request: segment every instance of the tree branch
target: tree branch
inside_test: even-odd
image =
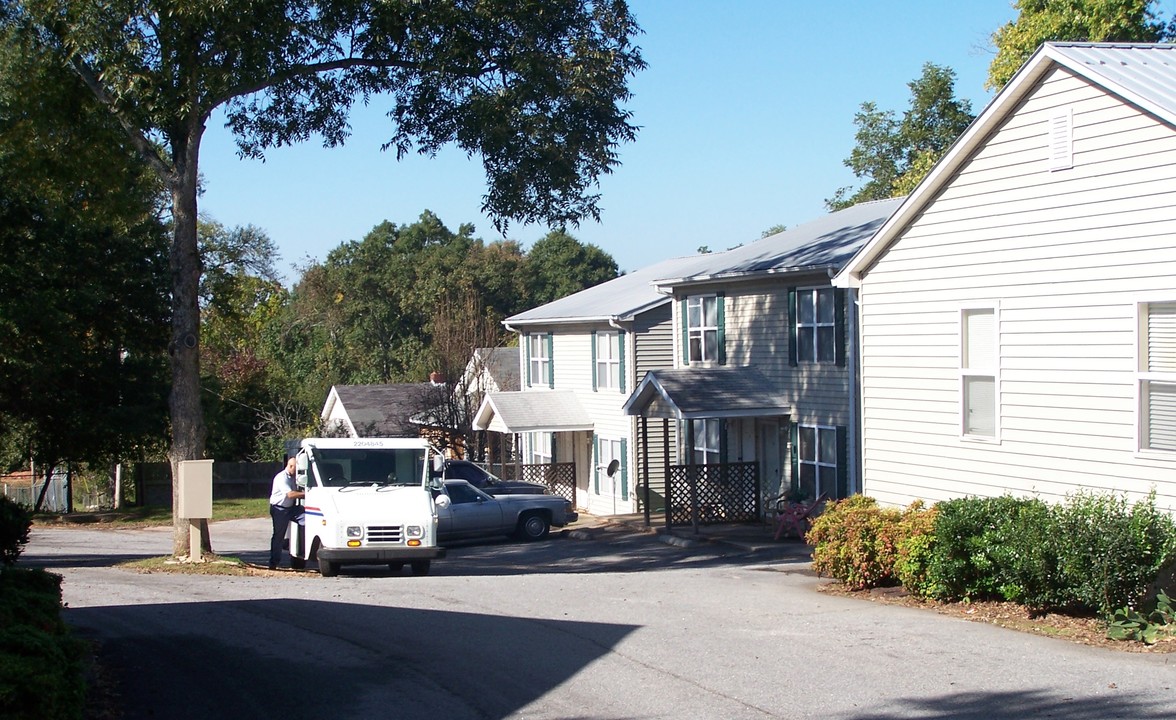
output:
[[[78,56],[74,55],[70,60],[71,65],[99,101],[109,109],[124,130],[135,149],[169,187],[174,175],[174,168],[158,152],[157,146],[148,139],[139,128],[130,121],[116,106],[114,100],[98,80],[94,73]]]

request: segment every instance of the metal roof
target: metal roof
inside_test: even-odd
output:
[[[668,302],[670,298],[657,292],[651,281],[672,274],[679,268],[697,261],[699,256],[689,256],[666,260],[507,318],[504,322],[507,326],[517,325],[619,320],[630,320],[638,314]]]
[[[1046,44],[1043,53],[1068,68],[1095,81],[1109,90],[1172,121],[1176,116],[1176,45],[1166,44],[1099,43],[1072,43],[1052,42]]]
[[[657,278],[657,286],[666,287],[726,279],[733,279],[807,270],[839,270],[874,234],[902,202],[901,197],[858,204],[722,253],[699,256],[675,274],[665,274]]]

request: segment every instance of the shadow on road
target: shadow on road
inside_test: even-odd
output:
[[[538,700],[608,653],[636,628],[624,625],[510,617],[288,599],[100,607],[66,610],[66,620],[97,642],[103,663],[118,670],[123,718],[167,718],[171,720],[233,718],[504,718]]]

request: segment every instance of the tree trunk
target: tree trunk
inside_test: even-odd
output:
[[[202,127],[193,129],[183,141],[173,142],[174,174],[171,182],[173,237],[170,253],[170,267],[172,282],[172,332],[169,350],[172,383],[169,399],[172,437],[169,457],[172,471],[174,556],[188,555],[190,547],[187,519],[179,517],[178,504],[179,462],[204,458],[206,432],[200,394],[199,341],[200,326],[199,293],[201,266],[197,240],[197,194],[198,150]],[[206,537],[206,522],[201,534]]]

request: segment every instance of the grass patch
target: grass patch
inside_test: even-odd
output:
[[[66,514],[40,513],[34,516],[34,524],[108,524],[126,528],[164,526],[173,525],[172,508],[165,506],[147,506],[105,511]],[[268,517],[269,511],[268,498],[246,498],[213,500],[213,521]]]
[[[209,556],[202,562],[180,562],[171,557],[156,557],[118,563],[117,567],[147,574],[160,573],[214,575],[252,575],[256,569],[236,557],[228,556]]]

